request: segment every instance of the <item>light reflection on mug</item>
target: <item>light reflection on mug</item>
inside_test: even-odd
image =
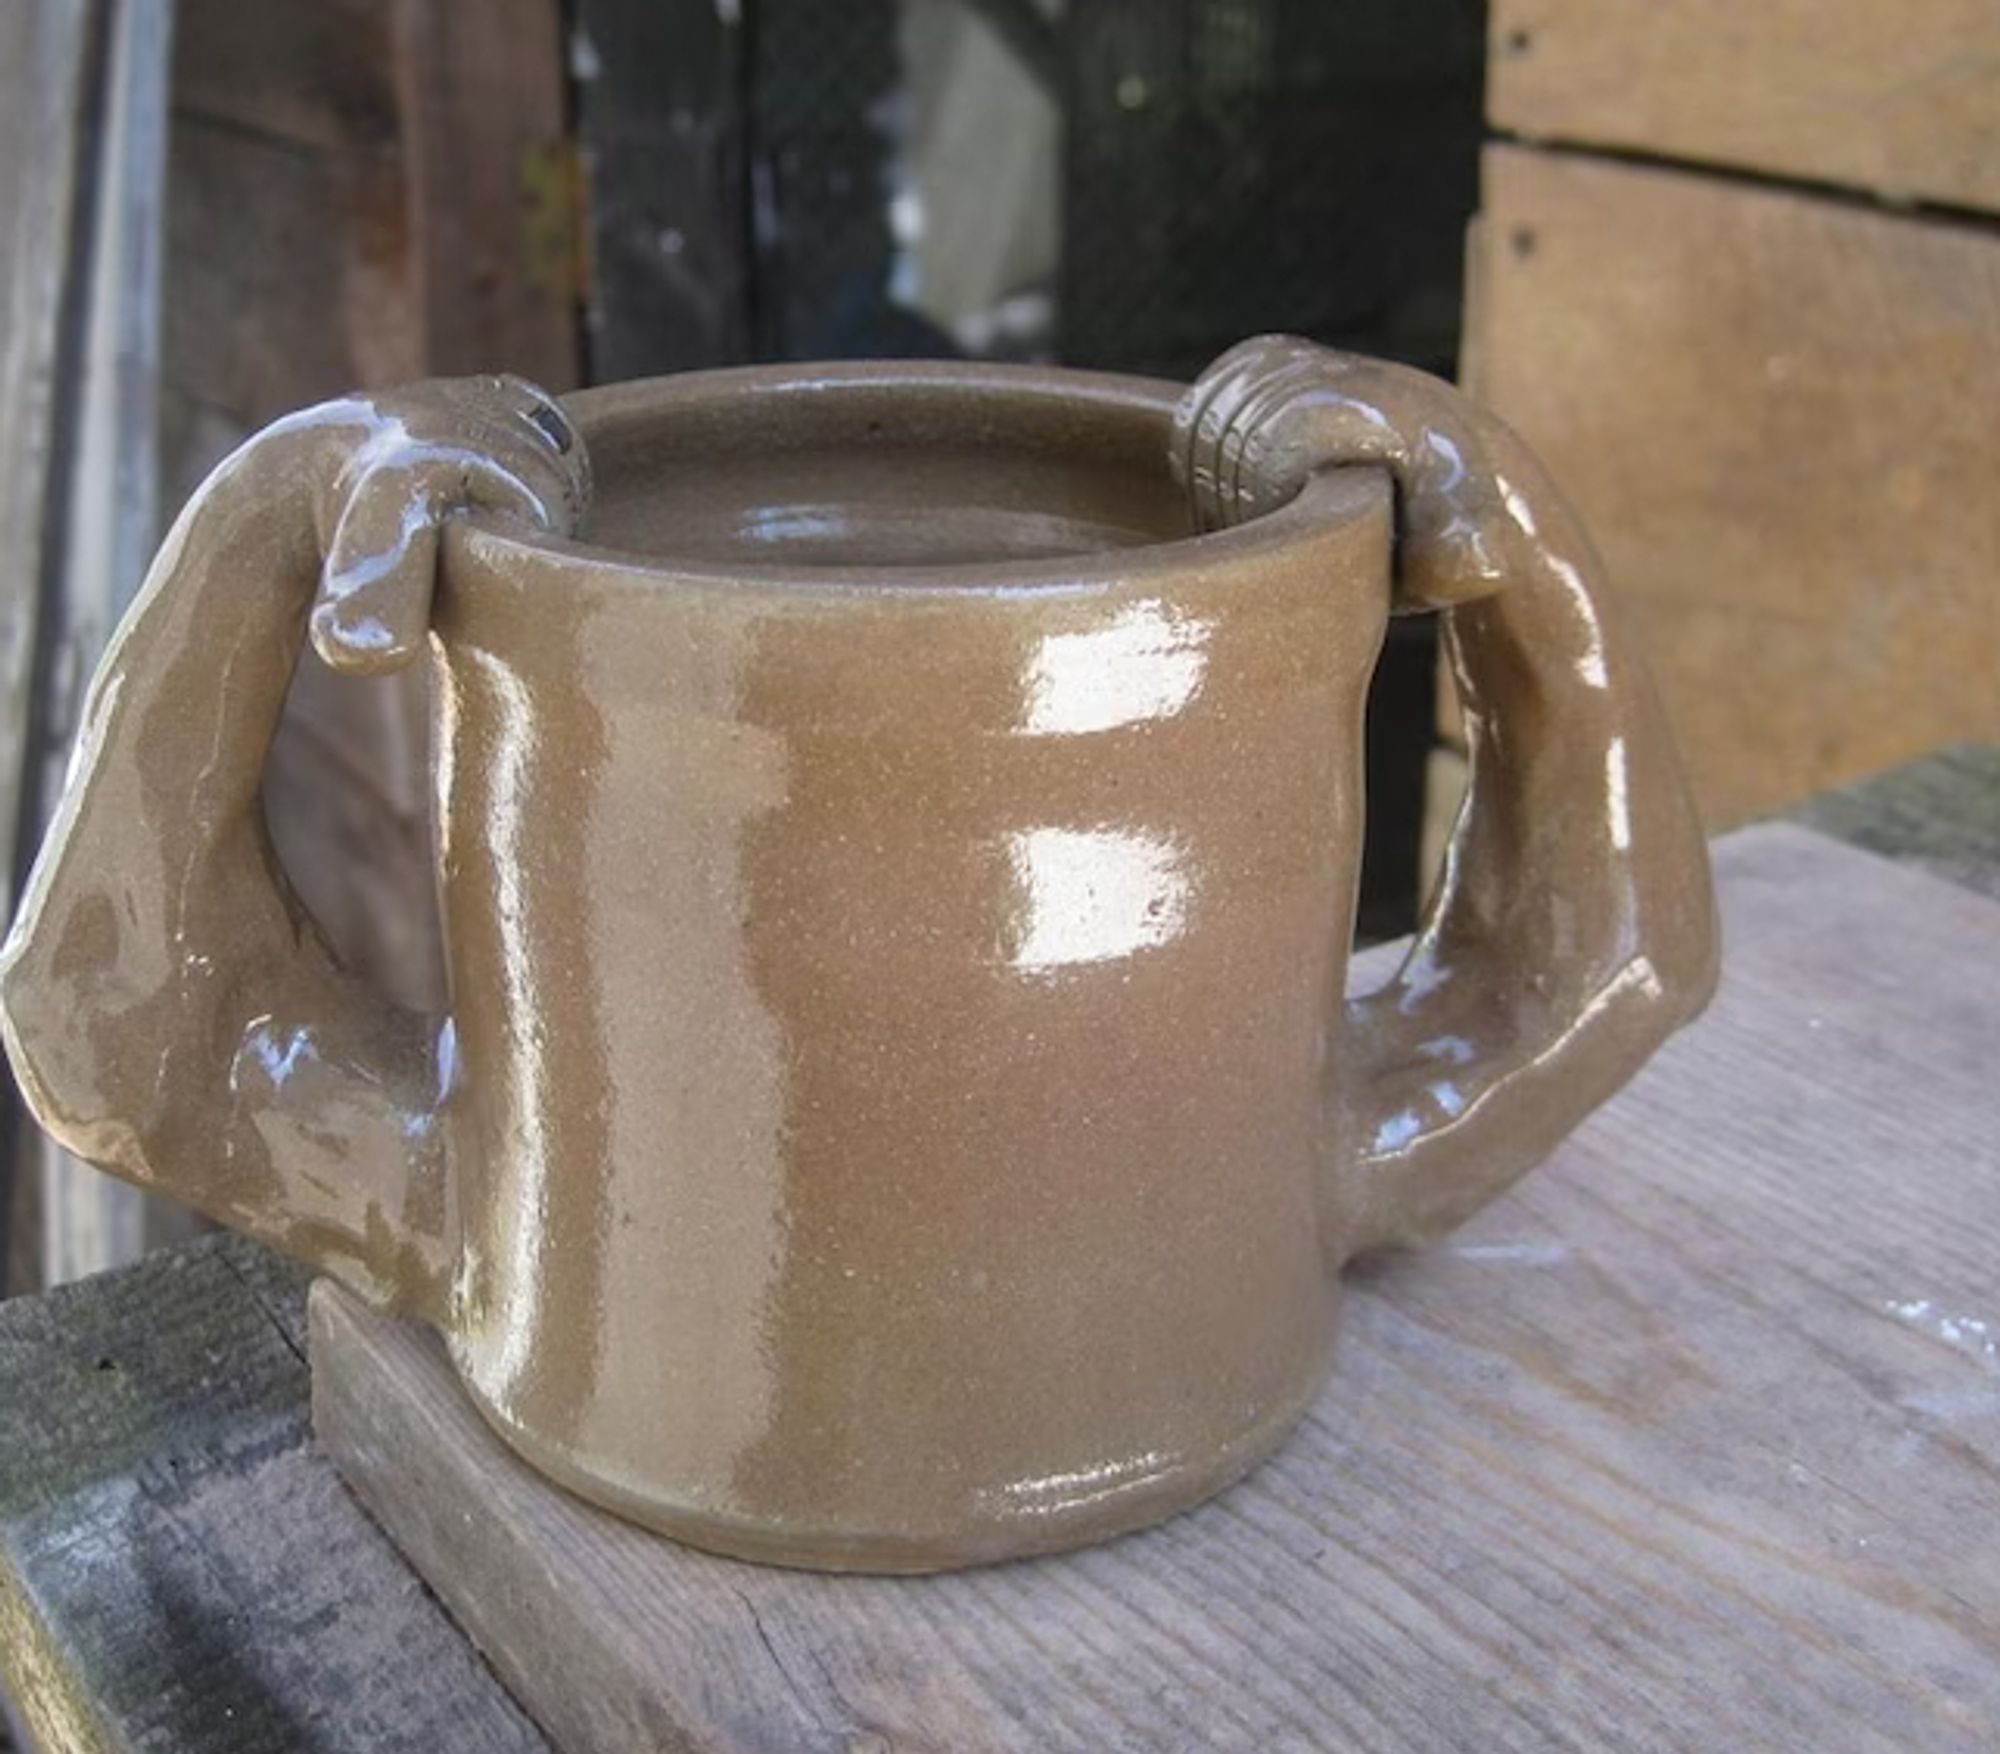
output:
[[[1178,847],[1167,838],[1121,829],[1077,830],[1044,826],[1011,835],[1008,849],[1018,890],[1009,961],[1023,972],[1042,973],[1068,966],[1104,962],[1169,943],[1185,930],[1191,885]]]
[[[1206,664],[1207,622],[1175,615],[1156,599],[1135,604],[1099,629],[1050,634],[1039,641],[1025,675],[1026,712],[1021,728],[1028,735],[1071,734],[1101,730],[1173,716],[1198,694]]]

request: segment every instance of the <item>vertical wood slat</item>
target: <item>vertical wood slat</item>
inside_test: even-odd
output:
[[[41,596],[53,563],[51,517],[62,501],[51,489],[58,474],[59,354],[66,338],[64,328],[87,106],[93,0],[47,0],[47,4],[0,7],[0,266],[0,879],[9,915],[23,853],[23,789],[33,757],[31,700]],[[25,1153],[20,1106],[11,1089],[6,1093],[0,1157],[0,1283],[16,1288],[39,1281],[39,1167]]]
[[[176,57],[164,424],[170,497],[183,497],[227,451],[277,416],[352,389],[401,382],[426,372],[425,284],[408,76],[406,0],[182,0]],[[302,663],[265,774],[266,825],[296,888],[346,962],[408,1004],[434,1001],[442,985],[425,825],[423,687],[410,674],[355,683],[334,678],[309,653]]]
[[[0,875],[11,911],[23,781],[29,758],[30,691],[42,581],[48,564],[59,391],[58,355],[71,268],[80,156],[86,119],[91,0],[48,0],[47,4],[0,9],[0,233],[6,243],[4,298],[0,298]]]
[[[12,162],[47,179],[40,227],[16,233],[17,314],[25,326],[10,338],[6,412],[13,443],[39,447],[19,491],[40,496],[11,510],[33,559],[14,574],[9,612],[8,718],[14,746],[5,753],[11,876],[17,878],[53,807],[91,671],[116,620],[137,587],[157,532],[155,410],[168,64],[172,11],[169,0],[102,0],[97,6],[30,8],[29,32],[48,32],[18,64],[27,78],[56,75],[48,88],[21,95],[26,110],[54,101],[40,149]],[[18,1134],[9,1172],[31,1193],[15,1209],[38,1209],[39,1265],[31,1277],[53,1282],[135,1257],[149,1235],[185,1234],[185,1227],[132,1189],[101,1177],[37,1136]],[[28,347],[32,384],[13,381],[16,342]],[[67,65],[48,66],[45,54],[67,30]]]
[[[43,818],[51,814],[80,721],[85,689],[113,628],[141,582],[158,534],[157,408],[171,0],[122,0],[116,11],[91,263],[87,341],[78,391],[82,409],[70,491],[69,539],[58,601],[44,607],[58,618],[57,660],[44,730]],[[55,1284],[136,1259],[148,1246],[194,1233],[187,1215],[89,1167],[42,1139],[43,1277]]]
[[[421,371],[430,376],[511,370],[557,393],[575,387],[581,270],[575,153],[566,130],[560,15],[555,0],[397,0],[396,87],[408,149],[407,209],[421,295]]]

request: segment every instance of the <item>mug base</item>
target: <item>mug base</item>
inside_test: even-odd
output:
[[[573,1452],[516,1425],[462,1379],[460,1385],[485,1422],[516,1456],[546,1479],[596,1507],[684,1545],[723,1557],[783,1568],[884,1575],[918,1575],[1025,1559],[1094,1545],[1165,1522],[1235,1484],[1278,1449],[1317,1398],[1331,1369],[1328,1355],[1298,1394],[1203,1458],[1161,1473],[1117,1495],[1113,1502],[1087,1502],[1031,1515],[969,1514],[958,1528],[844,1529],[729,1515],[679,1504],[620,1485],[578,1462]]]

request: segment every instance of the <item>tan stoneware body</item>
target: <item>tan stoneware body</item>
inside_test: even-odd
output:
[[[1226,355],[1194,388],[1042,369],[890,364],[713,373],[550,400],[516,379],[467,380],[330,404],[277,424],[224,464],[180,519],[99,674],[70,782],[0,968],[8,1049],[36,1116],[78,1154],[264,1238],[443,1332],[468,1391],[509,1444],[560,1483],[686,1541],[764,1561],[914,1571],[1072,1546],[1158,1519],[1225,1485],[1276,1445],[1327,1375],[1344,1260],[1452,1224],[1538,1159],[1707,997],[1717,956],[1706,858],[1658,711],[1571,514],[1506,431],[1421,375],[1272,338]],[[306,635],[336,668],[372,672],[430,652],[450,1018],[398,1012],[338,970],[274,866],[257,802],[264,751]],[[1440,606],[1473,744],[1473,791],[1424,932],[1390,987],[1352,1005],[1343,998],[1362,829],[1362,706],[1390,612]]]

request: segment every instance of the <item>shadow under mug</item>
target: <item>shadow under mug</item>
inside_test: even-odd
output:
[[[550,399],[517,379],[475,379],[335,402],[278,423],[222,465],[179,520],[98,674],[70,781],[3,958],[6,1041],[35,1114],[73,1152],[262,1238],[443,1333],[464,1386],[510,1445],[561,1484],[681,1539],[737,1555],[813,1566],[912,1571],[1072,1546],[1161,1518],[1226,1484],[1274,1447],[1326,1378],[1344,1260],[1451,1224],[1535,1162],[1707,997],[1717,954],[1706,856],[1652,692],[1605,607],[1586,539],[1518,440],[1430,378],[1278,338],[1230,353],[1191,388],[1049,369],[903,363],[724,371]],[[398,1011],[337,968],[272,860],[257,796],[264,753],[307,634],[338,669],[376,671],[431,653],[436,814],[451,1016]],[[1351,1006],[1343,996],[1361,845],[1363,703],[1391,609],[1440,607],[1472,751],[1472,790],[1424,929],[1391,985]]]

